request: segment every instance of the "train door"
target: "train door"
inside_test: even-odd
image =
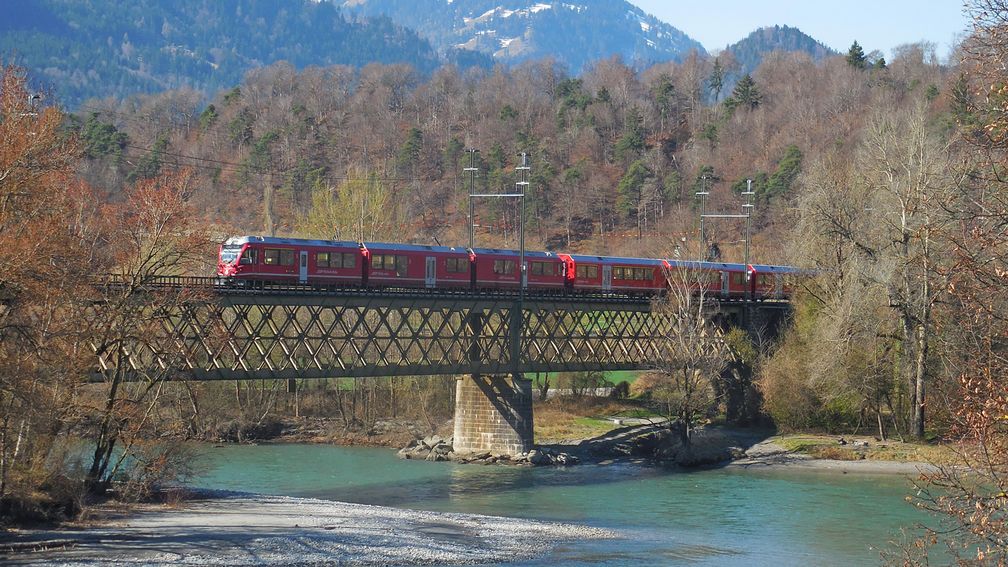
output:
[[[299,283],[307,283],[308,279],[308,251],[301,250],[299,256]]]
[[[783,274],[777,272],[774,276],[774,292],[773,297],[780,300],[783,296]]]
[[[524,265],[519,266],[521,279],[521,284],[520,284],[522,288],[527,288],[528,280],[528,264],[526,261]]]
[[[607,291],[612,289],[612,266],[608,265],[602,265],[602,288]]]
[[[432,288],[436,287],[436,257],[430,256],[426,256],[425,284],[427,288]]]
[[[730,279],[731,273],[727,271],[720,271],[721,279],[721,295],[726,298],[730,296]]]

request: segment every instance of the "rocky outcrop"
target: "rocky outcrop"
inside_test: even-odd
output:
[[[416,439],[397,453],[400,458],[409,460],[448,461],[467,464],[492,464],[530,466],[567,466],[579,464],[580,459],[574,455],[561,451],[539,448],[515,455],[487,452],[454,452],[452,445],[453,437],[442,438],[436,434],[422,439]]]
[[[450,460],[449,455],[453,454],[452,437],[443,438],[437,435],[433,435],[422,439],[415,439],[397,453],[400,458],[410,460],[445,461]]]

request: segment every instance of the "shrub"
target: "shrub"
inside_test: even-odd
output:
[[[630,387],[629,383],[625,381],[621,381],[613,387],[610,393],[610,397],[616,399],[626,399],[630,394]]]

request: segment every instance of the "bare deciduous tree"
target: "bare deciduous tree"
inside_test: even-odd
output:
[[[660,351],[659,377],[651,392],[652,399],[660,403],[671,424],[678,427],[683,445],[689,447],[693,426],[698,417],[705,415],[716,402],[713,382],[727,365],[730,355],[710,317],[710,306],[707,302],[709,285],[706,272],[692,267],[674,267],[664,270],[669,286],[668,294],[657,300],[653,308],[659,317],[667,318],[671,322],[657,339]]]

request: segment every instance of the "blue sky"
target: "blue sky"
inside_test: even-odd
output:
[[[969,21],[959,0],[893,0],[826,2],[814,0],[772,0],[766,1],[744,0],[708,0],[698,3],[668,0],[628,0],[648,12],[700,41],[707,50],[718,50],[744,37],[757,28],[777,24],[796,27],[835,50],[845,52],[856,39],[867,52],[878,49],[889,59],[893,46],[925,40],[936,44],[938,55],[944,59],[958,38],[968,27]]]

